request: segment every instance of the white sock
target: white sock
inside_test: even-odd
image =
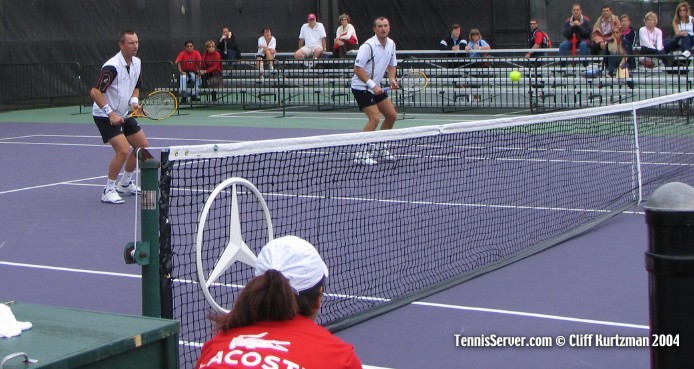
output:
[[[116,180],[107,179],[106,190],[110,190],[115,189]]]
[[[124,171],[122,176],[121,179],[120,184],[125,186],[129,185],[132,180],[133,172],[130,172]]]

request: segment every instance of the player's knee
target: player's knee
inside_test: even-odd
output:
[[[121,161],[125,161],[130,153],[130,150],[127,148],[123,149],[119,149],[115,150],[115,156],[117,160]]]

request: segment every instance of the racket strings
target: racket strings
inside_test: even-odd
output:
[[[405,90],[421,90],[427,87],[428,83],[428,79],[421,74],[417,73],[405,74],[401,79],[401,83]]]
[[[163,119],[168,117],[174,113],[177,107],[177,102],[175,96],[163,91],[150,94],[143,105],[142,110],[145,115],[153,119]]]

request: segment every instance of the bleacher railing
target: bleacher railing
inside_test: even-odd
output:
[[[390,93],[399,111],[424,110],[439,112],[461,111],[480,108],[521,109],[537,112],[600,106],[636,101],[686,91],[692,88],[692,59],[681,56],[668,56],[671,62],[664,66],[656,57],[634,56],[628,78],[618,78],[618,70],[609,72],[607,66],[610,57],[559,57],[554,49],[543,49],[543,56],[528,59],[523,56],[527,50],[491,50],[481,58],[470,58],[466,52],[414,51],[399,51],[398,75],[414,70],[424,72],[429,78],[429,88],[412,95],[397,89]],[[203,83],[195,99],[186,99],[181,108],[224,106],[247,109],[277,108],[284,112],[287,107],[322,110],[357,108],[349,87],[353,73],[353,58],[323,58],[315,60],[294,60],[291,53],[280,53],[271,70],[268,63],[260,71],[258,62],[249,56],[233,61],[222,61],[223,69],[220,83],[213,85]],[[34,105],[80,105],[80,109],[91,104],[89,90],[96,80],[100,66],[74,63],[0,65],[0,74],[11,88],[0,93],[0,109],[11,109]],[[179,74],[172,61],[143,62],[143,93],[155,90],[170,90],[180,97],[193,97],[193,85],[179,92]],[[522,73],[519,81],[509,79],[509,73],[515,70]],[[652,68],[643,67],[639,62],[648,59],[655,61]]]

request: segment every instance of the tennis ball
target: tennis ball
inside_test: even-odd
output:
[[[509,73],[509,77],[511,81],[516,82],[520,80],[522,75],[521,74],[519,71],[515,70],[514,70]]]

